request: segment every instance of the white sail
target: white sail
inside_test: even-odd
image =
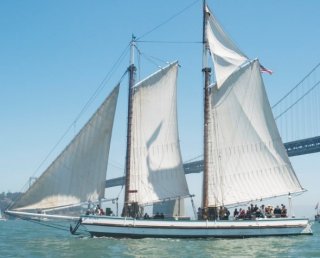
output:
[[[39,209],[41,210],[50,208],[70,205],[88,201],[94,201],[104,197],[106,174],[110,144],[115,111],[119,89],[119,84],[111,93],[82,129],[58,157],[34,183],[28,191],[10,208],[17,210],[30,210]]]
[[[176,198],[189,195],[186,179],[184,173],[179,143],[177,117],[176,91],[178,64],[174,63],[160,70],[135,86],[133,100],[132,142],[131,143],[131,169],[129,201],[141,204],[151,203],[168,198]]]
[[[240,66],[244,63],[248,61],[248,59],[237,47],[223,30],[219,24],[216,19],[210,11],[207,6],[206,9],[208,16],[208,26],[206,26],[206,33],[209,47],[211,54],[212,59],[215,67],[215,74],[217,83],[217,87],[220,88],[226,79]]]
[[[219,206],[240,203],[288,194],[303,191],[289,160],[278,131],[265,90],[263,81],[260,72],[260,63],[256,60],[245,65],[231,75],[218,90],[215,86],[211,91],[211,103],[209,143],[210,154],[209,165],[209,206]]]

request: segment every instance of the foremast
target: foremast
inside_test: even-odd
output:
[[[208,144],[209,126],[210,105],[209,100],[210,102],[209,95],[210,95],[209,91],[210,79],[211,69],[208,65],[208,54],[209,48],[206,30],[208,13],[206,10],[206,0],[203,0],[203,52],[202,69],[204,81],[204,140],[204,159],[203,182],[202,206],[203,210],[203,218],[207,218],[208,214],[208,186],[209,156],[209,148]]]
[[[124,206],[122,216],[126,217],[130,216],[129,201],[129,195],[131,191],[133,191],[130,187],[131,159],[131,142],[132,134],[131,136],[132,128],[132,122],[133,94],[133,87],[135,83],[135,76],[136,68],[134,64],[134,52],[136,43],[136,39],[134,35],[132,35],[132,39],[130,45],[130,63],[128,68],[129,76],[128,102],[128,107],[127,130],[127,137],[126,154],[125,177],[125,187]]]

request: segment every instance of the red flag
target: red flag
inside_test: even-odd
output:
[[[272,75],[273,71],[269,69],[266,68],[260,64],[260,72],[263,73],[269,73],[267,74]]]

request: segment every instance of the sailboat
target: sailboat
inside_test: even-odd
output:
[[[315,221],[316,221],[320,222],[320,215],[319,206],[319,202],[318,202],[315,208],[316,212],[315,217]]]
[[[87,213],[79,216],[49,215],[48,212],[58,212],[68,208],[78,207],[84,204],[95,205],[104,198],[105,182],[112,131],[119,89],[118,84],[78,134],[26,193],[6,213],[17,216],[34,216],[36,210],[39,217],[67,219],[76,221],[76,226],[69,229],[74,235],[80,226],[93,236],[132,237],[158,237],[183,238],[280,236],[287,235],[305,235],[312,234],[311,226],[307,218],[257,218],[245,220],[219,220],[217,214],[221,207],[238,206],[278,196],[290,196],[304,191],[291,165],[274,120],[261,75],[261,66],[258,59],[250,60],[231,40],[221,27],[204,1],[203,10],[203,65],[202,69],[204,77],[204,161],[202,205],[196,220],[158,216],[151,218],[143,216],[146,205],[185,199],[190,196],[184,171],[179,141],[177,117],[177,90],[178,62],[173,62],[143,80],[136,83],[135,76],[134,52],[136,40],[132,37],[130,64],[128,68],[129,80],[127,135],[127,144],[125,164],[125,189],[123,210],[121,216],[113,216]],[[211,69],[208,64],[209,53],[214,67],[215,82],[211,84]]]
[[[2,216],[2,211],[0,209],[0,221],[6,221],[6,218]]]

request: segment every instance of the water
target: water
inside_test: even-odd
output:
[[[315,223],[312,228],[314,232],[313,236],[272,237],[260,238],[236,239],[210,239],[206,240],[184,239],[124,239],[102,238],[91,238],[85,235],[81,236],[72,236],[69,232],[43,226],[29,222],[20,220],[10,221],[0,222],[0,257],[89,257],[207,257],[300,257],[320,257],[320,223]]]

